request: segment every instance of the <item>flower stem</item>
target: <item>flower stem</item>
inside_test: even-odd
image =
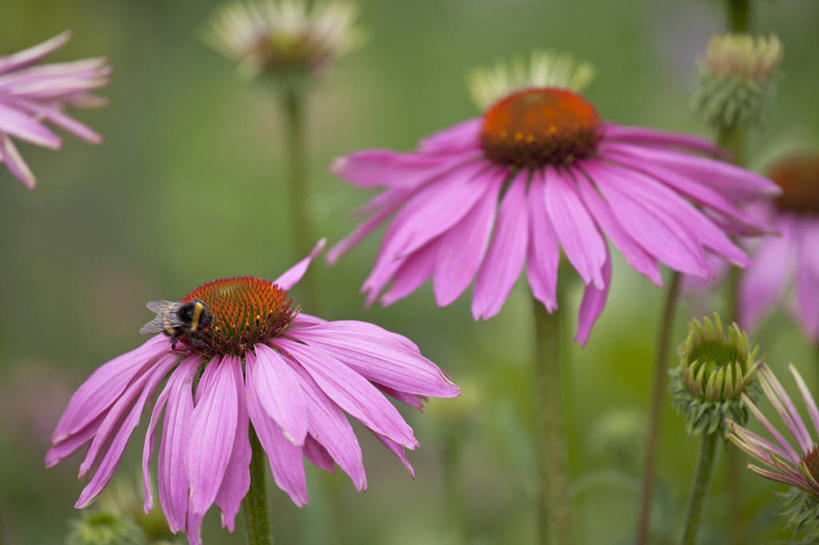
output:
[[[748,32],[750,28],[751,0],[727,0],[727,8],[729,31],[737,33]]]
[[[295,244],[296,260],[300,260],[310,252],[315,242],[314,230],[308,208],[309,184],[307,173],[307,162],[305,128],[305,109],[306,97],[305,90],[288,86],[282,90],[282,100],[285,117],[285,136],[287,176],[289,186],[290,208],[292,219],[293,239]],[[316,287],[313,274],[309,270],[300,283],[303,295],[304,307],[314,314],[318,314]]]
[[[684,531],[681,545],[694,545],[701,520],[702,513],[707,496],[713,471],[715,457],[720,438],[719,433],[711,433],[703,436],[700,454],[689,501]]]
[[[269,545],[273,543],[267,509],[265,481],[265,453],[256,435],[255,430],[251,427],[249,431],[252,454],[250,465],[251,478],[249,491],[243,501],[243,510],[245,514],[247,530],[248,545]]]
[[[679,299],[680,283],[680,273],[673,272],[666,296],[655,356],[655,365],[652,389],[650,421],[646,445],[643,476],[636,541],[636,545],[643,545],[647,544],[654,484],[654,478],[659,431],[666,394],[666,383],[668,371],[668,355],[675,311]]]
[[[562,391],[562,368],[560,312],[549,314],[542,303],[533,298],[535,337],[535,360],[534,364],[536,400],[536,453],[540,484],[537,501],[538,543],[542,545],[553,543],[564,545],[573,544],[572,517],[569,487],[568,448],[565,430]]]

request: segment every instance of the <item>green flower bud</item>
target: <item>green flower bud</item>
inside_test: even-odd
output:
[[[731,130],[741,125],[760,125],[765,122],[775,93],[777,74],[782,58],[783,50],[781,43],[775,35],[761,37],[742,34],[729,34],[712,38],[708,46],[706,56],[702,63],[697,87],[692,97],[692,106],[712,128],[726,130]]]
[[[791,530],[796,538],[791,541],[794,545],[802,545],[815,544],[819,539],[819,500],[812,494],[798,487],[790,487],[784,495],[785,499],[785,508],[782,515],[787,521],[786,529]]]
[[[687,338],[680,347],[680,365],[671,372],[671,389],[673,406],[685,418],[687,431],[692,434],[724,432],[724,421],[726,417],[743,425],[747,420],[747,408],[740,395],[744,393],[753,398],[758,388],[754,381],[754,374],[761,361],[757,360],[758,346],[751,349],[747,334],[740,329],[736,323],[725,329],[719,317],[715,312],[713,320],[705,317],[702,322],[695,319],[691,321]]]
[[[81,520],[72,521],[72,528],[66,540],[66,545],[146,545],[147,541],[144,532],[136,523],[127,517],[117,514],[101,511],[83,512]]]

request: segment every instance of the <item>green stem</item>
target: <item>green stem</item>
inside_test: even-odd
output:
[[[636,545],[645,545],[648,540],[649,526],[652,504],[656,459],[659,434],[666,392],[666,383],[668,371],[668,355],[675,311],[679,299],[680,283],[680,273],[673,272],[665,299],[657,346],[651,398],[651,407],[649,429],[646,444],[644,467],[636,541]]]
[[[540,484],[537,501],[538,533],[538,543],[542,545],[553,543],[564,545],[573,543],[572,521],[569,486],[568,449],[565,429],[562,393],[562,366],[560,312],[549,314],[541,303],[533,298],[535,337],[535,363],[534,367],[536,397],[536,453]]]
[[[703,510],[707,496],[713,471],[715,457],[720,438],[719,433],[711,433],[703,436],[700,454],[689,501],[682,541],[682,545],[695,545],[696,537],[700,524]]]
[[[251,482],[248,493],[243,501],[243,509],[246,520],[248,545],[272,545],[273,541],[267,510],[265,479],[265,453],[256,435],[255,430],[251,427],[249,431],[252,454],[250,465]]]
[[[295,261],[300,260],[310,252],[316,241],[312,223],[308,208],[309,188],[307,169],[305,126],[305,108],[306,96],[303,90],[287,87],[282,92],[283,109],[285,114],[285,148],[287,175],[289,190],[291,218],[296,256]],[[305,308],[314,314],[318,313],[316,288],[313,275],[309,270],[300,283]]]
[[[727,11],[728,27],[731,32],[741,33],[750,31],[751,8],[751,0],[727,0]]]

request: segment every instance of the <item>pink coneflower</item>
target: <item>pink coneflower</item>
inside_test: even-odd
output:
[[[419,408],[426,396],[455,397],[459,389],[406,338],[369,323],[354,321],[327,321],[300,312],[286,292],[300,280],[323,245],[323,240],[310,255],[272,282],[250,277],[223,279],[200,286],[181,301],[201,302],[208,313],[208,321],[196,318],[203,327],[179,338],[176,352],[166,336],[158,334],[142,346],[103,365],[76,391],[52,436],[53,446],[45,458],[49,467],[91,442],[80,468],[80,478],[91,478],[75,505],[84,508],[98,496],[113,477],[129,439],[151,395],[167,376],[167,381],[156,399],[144,444],[143,461],[146,512],[153,507],[150,468],[155,448],[157,426],[165,410],[158,456],[159,500],[172,532],[185,531],[191,543],[200,543],[201,520],[214,501],[222,511],[222,525],[233,531],[235,516],[249,488],[251,449],[248,423],[266,451],[275,482],[300,507],[308,502],[303,458],[332,473],[335,462],[349,475],[358,491],[367,487],[361,449],[346,414],[360,421],[413,472],[403,450],[418,446],[412,430],[384,394]]]
[[[90,91],[107,84],[111,69],[104,58],[89,59],[38,66],[34,65],[52,54],[70,39],[70,32],[66,31],[45,42],[14,54],[0,58],[0,162],[4,162],[9,171],[29,188],[34,188],[36,180],[11,138],[15,138],[44,147],[55,149],[61,147],[62,139],[47,126],[47,122],[63,129],[89,142],[100,143],[101,136],[85,125],[65,114],[63,110],[69,107],[86,108],[104,105],[105,99],[93,95]]]
[[[740,318],[744,327],[755,328],[763,317],[783,296],[791,283],[795,288],[789,293],[791,305],[804,332],[815,343],[819,343],[819,154],[793,156],[776,163],[769,172],[769,176],[783,189],[782,195],[773,203],[756,205],[750,212],[771,224],[782,236],[765,238],[756,251],[753,263],[743,274],[740,281]]]
[[[472,313],[475,319],[487,319],[499,312],[524,267],[533,295],[552,313],[557,307],[558,264],[563,253],[587,286],[579,311],[577,340],[585,344],[592,326],[604,308],[611,280],[611,261],[606,236],[619,248],[634,269],[661,286],[660,262],[679,272],[706,278],[712,274],[705,257],[707,250],[743,267],[750,261],[725,232],[758,232],[757,223],[735,205],[778,192],[777,187],[765,178],[714,158],[720,153],[711,142],[692,136],[604,122],[593,105],[579,93],[558,86],[533,59],[531,73],[545,83],[509,91],[486,108],[482,118],[470,119],[422,140],[417,150],[407,153],[378,149],[358,152],[336,159],[332,172],[361,188],[387,188],[362,208],[370,217],[327,254],[332,263],[392,216],[373,269],[362,288],[370,305],[378,299],[386,306],[418,289],[431,276],[437,305],[446,306],[455,301],[474,279]],[[519,73],[504,79],[520,83]],[[576,80],[564,63],[560,70]]]

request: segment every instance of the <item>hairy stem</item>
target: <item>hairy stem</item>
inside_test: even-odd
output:
[[[674,272],[666,295],[655,356],[655,365],[652,389],[649,429],[646,444],[643,476],[636,541],[636,545],[646,545],[648,538],[650,517],[651,513],[654,484],[654,479],[659,433],[666,394],[666,385],[668,370],[668,355],[675,311],[679,299],[680,281],[680,273]]]
[[[256,435],[255,431],[251,426],[250,433],[250,440],[252,452],[250,467],[251,478],[249,491],[243,501],[243,510],[245,514],[247,530],[248,545],[269,545],[273,544],[271,529],[268,517],[265,482],[265,453]]]
[[[703,435],[703,438],[699,458],[689,501],[682,541],[682,545],[694,545],[702,516],[702,512],[706,501],[712,475],[717,448],[721,437],[716,433]]]
[[[292,232],[297,261],[306,256],[311,250],[316,241],[308,206],[309,190],[309,182],[307,174],[307,160],[305,128],[305,106],[306,98],[304,90],[287,87],[282,92],[282,100],[285,117],[285,151],[290,203],[290,212],[292,216]],[[300,283],[305,308],[312,314],[318,314],[316,286],[313,274],[309,270]]]
[[[539,488],[537,502],[538,530],[538,543],[542,545],[569,545],[573,543],[572,516],[569,487],[568,448],[565,428],[562,392],[562,366],[560,313],[548,314],[542,303],[533,298],[535,337],[535,355],[534,370],[535,376],[536,452],[539,477]]]

